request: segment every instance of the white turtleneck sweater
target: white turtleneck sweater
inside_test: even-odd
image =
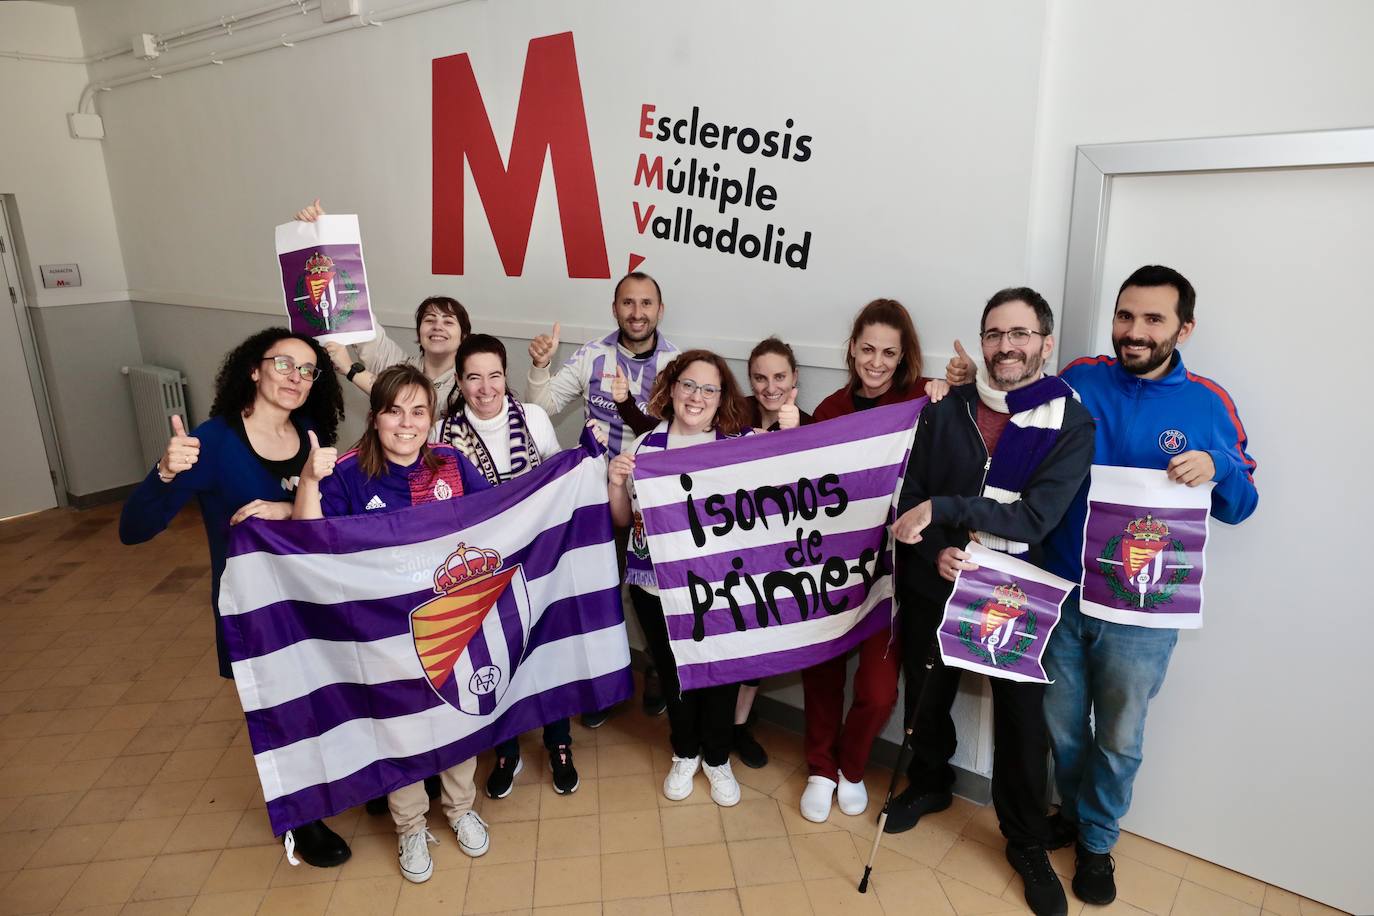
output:
[[[470,405],[465,407],[465,413],[469,422],[487,447],[504,483],[509,478],[511,471],[508,417],[509,407],[507,403],[499,414],[487,421],[477,417]],[[537,405],[522,402],[531,438],[540,458],[546,459],[561,450],[554,428],[546,411]]]

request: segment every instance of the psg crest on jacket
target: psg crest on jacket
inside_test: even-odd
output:
[[[461,544],[434,573],[434,596],[411,613],[412,637],[429,683],[443,700],[461,712],[481,716],[490,715],[500,702],[525,651],[531,620],[530,604],[521,565],[506,567],[497,551]]]

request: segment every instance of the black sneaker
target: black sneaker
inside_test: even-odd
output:
[[[389,813],[389,806],[388,797],[384,795],[379,797],[368,800],[365,804],[366,813],[373,816],[378,816]]]
[[[1109,853],[1094,853],[1084,849],[1081,845],[1076,847],[1076,863],[1072,887],[1076,896],[1085,903],[1104,906],[1113,902],[1116,897],[1116,888],[1114,880],[1114,860]]]
[[[893,798],[888,808],[888,813],[884,828],[884,833],[895,834],[905,832],[913,828],[924,815],[945,810],[952,804],[952,794],[947,792],[919,792],[911,785],[905,790]]]
[[[292,832],[295,845],[295,853],[308,864],[321,868],[335,867],[344,863],[351,857],[350,847],[341,837],[319,819],[308,824],[295,828]]]
[[[769,759],[766,751],[756,740],[747,724],[736,724],[734,728],[734,749],[741,762],[748,767],[758,769],[767,765]]]
[[[1059,811],[1049,817],[1050,833],[1050,840],[1047,848],[1053,850],[1067,847],[1076,844],[1078,830],[1076,822],[1069,820]]]
[[[645,670],[642,703],[644,713],[649,716],[657,716],[662,714],[666,711],[667,705],[666,699],[662,693],[661,681],[656,668],[651,665]]]
[[[583,714],[581,717],[581,723],[585,728],[594,729],[598,728],[605,723],[610,716],[612,710],[608,708],[597,712]]]
[[[489,797],[495,799],[503,798],[511,793],[515,777],[522,771],[523,767],[519,754],[513,757],[498,756],[495,766],[489,776],[486,785],[486,791]]]
[[[1067,899],[1060,880],[1051,865],[1047,851],[1043,846],[1017,846],[1009,843],[1006,848],[1006,858],[1023,880],[1025,901],[1036,916],[1067,916]]]
[[[572,751],[568,745],[560,745],[549,751],[549,758],[552,774],[554,791],[558,794],[570,794],[576,791],[580,783],[578,774],[573,763]]]

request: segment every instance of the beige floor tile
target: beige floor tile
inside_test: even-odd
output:
[[[188,897],[132,902],[126,904],[120,912],[120,916],[185,916],[189,911],[195,902],[196,897]]]
[[[672,916],[671,898],[667,894],[655,896],[620,899],[609,899],[602,901],[602,916]]]
[[[1182,877],[1186,880],[1237,899],[1248,905],[1259,907],[1264,903],[1266,885],[1260,881],[1206,861],[1194,858],[1188,864]]]
[[[1301,916],[1301,896],[1273,886],[1267,886],[1261,907],[1262,912],[1274,916]]]
[[[737,892],[733,889],[716,890],[671,894],[671,901],[673,916],[736,916],[741,913]]]
[[[0,874],[11,874],[24,867],[52,833],[52,828],[7,832],[0,835]]]
[[[185,750],[175,751],[169,756],[162,769],[154,776],[153,783],[168,782],[181,782],[193,780],[204,782],[208,779],[211,772],[224,752],[224,748]]]
[[[563,817],[552,819],[540,819],[539,824],[536,857],[542,860],[575,857],[600,856],[599,818],[595,815],[585,815],[578,817]]]
[[[937,872],[936,876],[949,904],[958,916],[986,916],[1011,912],[1016,912],[1019,908],[1012,906],[999,896],[989,894],[962,881]]]
[[[97,731],[84,735],[65,757],[69,761],[82,761],[118,757],[137,734],[137,729],[117,729],[106,731]]]
[[[660,813],[656,807],[652,809],[599,814],[599,825],[602,853],[625,852],[662,848],[663,840],[661,828]]]
[[[497,799],[486,798],[484,793],[479,792],[480,814],[489,824],[536,820],[540,816],[541,806],[541,793],[533,785],[522,790],[518,788],[505,798]]]
[[[193,726],[186,730],[182,739],[184,741],[192,734],[196,725],[211,701],[206,697],[196,699],[166,700],[159,704],[156,719],[157,723],[162,725]]]
[[[0,914],[8,916],[12,914],[50,912],[59,904],[87,866],[81,864],[38,869],[25,869],[12,878],[0,894]]]
[[[1341,916],[1342,911],[1336,909],[1321,903],[1317,901],[1306,898],[1300,899],[1300,910],[1303,916]]]
[[[214,812],[231,812],[238,814],[258,800],[261,788],[257,775],[222,778],[210,778],[203,784],[199,793],[188,808],[188,814],[194,814]]]
[[[999,897],[1012,879],[1013,870],[1007,861],[1003,849],[960,838],[941,861],[936,869],[941,873],[957,879],[995,897]]]
[[[725,837],[721,820],[721,809],[714,804],[706,805],[670,805],[659,809],[664,847],[672,847],[724,842]]]
[[[592,902],[545,906],[537,906],[532,910],[533,916],[602,916],[602,906],[600,901]]]
[[[393,830],[383,833],[369,834],[353,837],[349,844],[353,855],[340,868],[316,869],[304,864],[298,867],[293,867],[292,871],[338,872],[338,880],[353,880],[398,874],[398,840]],[[301,881],[291,883],[319,883],[302,877]],[[443,839],[450,839],[450,849],[454,846],[451,833]],[[433,853],[439,853],[439,847],[430,847]],[[284,854],[279,857],[285,861]]]
[[[227,847],[232,848],[255,845],[265,845],[275,840],[266,812],[264,808],[255,807],[243,812],[233,833],[227,843]]]
[[[814,880],[832,877],[844,877],[857,881],[862,869],[862,863],[857,854],[852,837],[846,830],[810,836],[792,836],[790,842],[803,880]]]
[[[879,845],[878,855],[874,865],[874,871],[886,873],[928,869],[927,865],[893,850],[885,842]],[[851,834],[856,856],[861,864],[866,864],[872,852],[873,843],[871,837],[866,838]],[[884,841],[890,838],[885,835]]]
[[[670,848],[664,850],[670,892],[674,894],[696,891],[728,888],[734,886],[733,872],[728,848],[724,842],[716,844]]]
[[[160,704],[149,702],[142,703],[121,703],[102,711],[96,716],[92,731],[123,730],[141,730],[152,721]],[[158,724],[169,724],[164,721]]]
[[[40,731],[39,735],[84,734],[93,730],[109,711],[101,708],[89,708],[74,710],[63,710],[60,714],[52,715]]]
[[[531,861],[535,859],[537,854],[540,825],[538,821],[521,821],[509,823],[494,823],[489,825],[490,846],[488,852],[479,858],[471,860],[472,867],[479,869],[499,865]]]
[[[1169,913],[1179,889],[1180,878],[1127,857],[1116,858],[1115,877],[1119,899],[1159,916]]]
[[[638,774],[629,776],[603,777],[598,778],[600,797],[600,810],[601,814],[653,809],[657,811],[662,782],[647,774]]]
[[[733,842],[737,841],[786,836],[787,832],[780,813],[776,799],[768,798],[743,801],[738,805],[728,808],[720,809],[720,815],[726,840]]]
[[[130,687],[121,695],[120,701],[125,704],[131,704],[149,702],[159,702],[165,699],[180,682],[180,678],[154,678],[134,681]]]
[[[446,871],[436,871],[429,881],[417,885],[403,880],[397,903],[397,911],[415,916],[433,913],[455,914],[464,912],[465,895],[470,873],[468,869]]]
[[[351,880],[341,880],[335,884],[326,912],[332,916],[384,916],[394,911],[404,879],[398,873],[385,877],[375,877]]]
[[[30,796],[22,800],[5,820],[0,832],[53,828],[61,825],[86,793],[77,791]]]
[[[219,850],[225,848],[241,817],[240,813],[232,811],[218,813],[185,815],[163,847],[162,853],[176,853],[203,850]]]
[[[622,776],[651,773],[653,769],[650,747],[642,741],[622,744],[607,745],[598,745],[596,753],[598,778]]]
[[[954,916],[954,911],[935,872],[927,867],[904,871],[892,871],[882,868],[880,863],[871,875],[869,893],[877,895],[887,914],[920,913],[929,916]]]
[[[579,776],[580,784],[575,792],[559,795],[554,789],[551,781],[540,784],[541,802],[540,806],[541,818],[556,818],[599,814],[599,780],[582,773],[579,766]]]
[[[202,890],[202,894],[210,894],[254,890],[260,891],[268,887],[279,860],[284,854],[281,845],[265,846],[223,850],[210,873]]]
[[[813,911],[818,914],[842,913],[846,916],[867,916],[871,914],[878,916],[883,913],[883,908],[877,896],[871,892],[862,895],[857,892],[857,878],[827,878],[804,882]]]
[[[474,868],[470,871],[463,910],[468,913],[488,913],[497,911],[532,907],[535,872],[535,862],[529,861],[509,863],[483,868]]]
[[[332,884],[309,884],[297,886],[272,888],[267,892],[257,912],[261,916],[322,916],[328,908],[334,889]],[[456,909],[451,912],[460,912]]]
[[[132,810],[142,795],[144,790],[139,787],[94,788],[84,795],[63,822],[67,824],[87,824],[122,820],[130,816]]]
[[[995,809],[991,805],[984,807],[977,807],[971,817],[967,818],[961,830],[958,831],[962,837],[996,848],[1002,848],[1006,841],[1002,834]],[[922,817],[921,822],[933,821],[934,816]]]
[[[247,890],[230,892],[202,894],[195,899],[187,916],[248,916],[255,913],[264,895],[262,890]]]
[[[1116,846],[1112,851],[1115,857],[1125,856],[1171,874],[1181,877],[1192,857],[1185,853],[1127,832],[1122,832]]]
[[[787,837],[782,836],[731,842],[727,844],[735,881],[738,887],[791,883],[801,888],[802,875]]]
[[[749,887],[741,886],[737,890],[742,916],[805,916],[814,912],[805,886],[800,880],[786,883],[763,885]]]
[[[159,753],[170,755],[190,731],[190,725],[149,724],[143,727],[125,749],[124,753],[142,755]]]
[[[131,900],[137,901],[194,896],[198,894],[219,857],[219,849],[207,851],[156,856],[131,894]]]
[[[117,823],[101,823],[56,828],[49,836],[46,842],[32,856],[26,864],[26,868],[38,868],[50,866],[79,864],[91,861],[102,846],[115,831]]]
[[[123,755],[113,761],[97,781],[95,788],[138,786],[146,786],[163,766],[169,753],[131,754],[127,746]]]
[[[533,903],[535,907],[551,907],[564,904],[599,902],[602,894],[599,854],[577,857],[553,859],[540,858],[536,865]]]
[[[152,856],[129,859],[90,863],[85,869],[61,902],[61,907],[66,909],[115,903],[123,903],[129,900],[134,890],[152,863]]]
[[[1170,912],[1175,916],[1259,916],[1260,910],[1257,905],[1253,906],[1221,892],[1199,885],[1187,880],[1182,880]]]
[[[799,766],[796,762],[781,760],[773,756],[766,766],[758,769],[752,769],[741,764],[737,766],[732,765],[732,769],[741,785],[750,787],[766,795],[773,793],[783,782],[798,772]]]
[[[652,849],[619,853],[603,854],[601,858],[601,872],[603,896],[606,900],[662,896],[668,893],[668,882],[665,853],[662,849]]]
[[[161,817],[184,814],[199,792],[204,780],[193,780],[184,782],[155,782],[144,788],[127,814],[127,818]]]
[[[15,755],[15,764],[55,764],[63,761],[82,740],[83,734],[65,734],[36,737],[27,740],[21,751]]]

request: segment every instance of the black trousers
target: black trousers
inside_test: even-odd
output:
[[[648,651],[658,670],[667,706],[673,752],[679,758],[702,756],[706,764],[718,766],[727,762],[733,746],[733,728],[738,685],[734,684],[687,691],[681,691],[661,604],[658,597],[636,586],[630,586],[629,591],[636,614],[645,635]]]
[[[1018,845],[1045,845],[1049,840],[1048,803],[1048,735],[1043,709],[1045,685],[990,678],[994,713],[992,797],[1002,832],[1010,843]],[[910,596],[902,603],[907,702],[917,704],[912,742],[913,756],[908,769],[909,779],[918,792],[949,792],[956,775],[949,763],[958,744],[951,711],[963,670],[944,665],[934,644],[935,634],[944,606]],[[933,655],[933,663],[927,671],[925,665]]]

